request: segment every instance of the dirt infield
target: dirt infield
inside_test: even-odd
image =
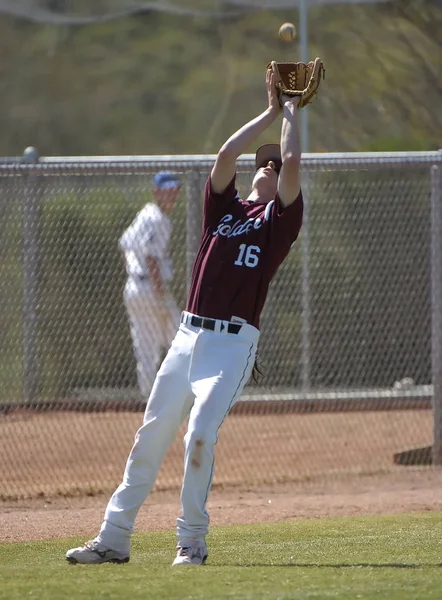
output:
[[[432,437],[432,416],[430,410],[321,414],[231,415],[223,426],[216,452],[217,459],[214,486],[209,502],[212,524],[245,523],[311,517],[401,512],[420,510],[442,510],[442,470],[438,468],[396,466],[392,454],[406,449],[428,445]],[[109,494],[119,482],[135,431],[143,417],[138,413],[50,413],[5,416],[0,421],[0,540],[11,541],[73,536],[93,536],[100,523]],[[175,518],[179,513],[179,487],[182,475],[182,429],[166,456],[154,491],[141,510],[137,523],[137,531],[173,527]]]

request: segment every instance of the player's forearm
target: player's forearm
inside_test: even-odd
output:
[[[283,119],[281,133],[281,154],[283,162],[290,159],[299,161],[301,156],[298,121],[298,107],[291,101],[284,102],[283,111]]]
[[[147,257],[146,261],[148,269],[149,274],[149,278],[152,284],[153,289],[156,294],[161,297],[164,297],[164,287],[159,265],[158,261],[152,257]]]
[[[156,295],[162,298],[164,297],[164,289],[163,282],[161,278],[161,277],[152,278],[153,288]]]
[[[247,123],[231,136],[222,147],[220,151],[221,153],[225,153],[233,156],[238,157],[246,151],[251,144],[256,141],[261,134],[278,118],[279,111],[269,108],[252,120]]]

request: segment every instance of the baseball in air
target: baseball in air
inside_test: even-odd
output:
[[[286,22],[281,25],[279,29],[279,36],[281,40],[285,42],[289,42],[294,40],[296,36],[296,29],[293,23]]]

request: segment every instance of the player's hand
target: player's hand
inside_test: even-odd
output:
[[[292,105],[296,108],[298,108],[299,103],[301,99],[301,96],[289,96],[285,94],[284,94],[282,95],[281,96],[281,103],[283,106],[288,103]]]
[[[272,70],[268,69],[266,72],[266,84],[268,97],[269,107],[272,112],[279,113],[281,109],[281,105],[279,101],[277,92],[275,84],[275,78],[274,74]]]

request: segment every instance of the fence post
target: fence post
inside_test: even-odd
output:
[[[32,404],[38,396],[39,390],[38,345],[38,299],[40,254],[39,249],[39,230],[41,219],[40,193],[41,193],[38,175],[28,173],[23,177],[24,189],[23,222],[23,245],[22,249],[23,281],[23,396],[25,404]],[[39,160],[38,151],[32,147],[27,147],[23,154],[22,163],[27,164],[37,164]]]
[[[434,165],[431,169],[431,253],[432,313],[432,373],[433,395],[434,439],[432,451],[432,464],[442,466],[442,179],[440,166]]]
[[[187,293],[189,292],[192,270],[199,246],[201,238],[202,216],[201,181],[200,172],[195,170],[186,171],[185,179],[186,201],[186,275]]]
[[[301,175],[302,179],[302,188],[304,205],[303,222],[300,238],[301,246],[301,304],[301,386],[303,390],[308,390],[311,385],[310,363],[311,357],[310,339],[311,331],[310,265],[310,221],[309,190],[309,173],[305,172]]]

